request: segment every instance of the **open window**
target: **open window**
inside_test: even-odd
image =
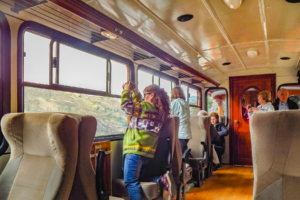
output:
[[[181,88],[182,88],[187,99],[185,99],[189,102],[190,106],[190,115],[197,115],[198,113],[201,109],[201,103],[202,95],[201,88],[195,86],[191,84],[184,82],[181,83]]]
[[[98,121],[97,126],[96,139],[100,139],[104,136],[113,136],[120,135],[121,138],[125,132],[127,125],[127,115],[120,108],[122,84],[129,80],[135,80],[132,73],[133,65],[131,61],[82,41],[33,22],[25,22],[26,26],[22,26],[20,32],[21,41],[18,46],[22,50],[19,56],[21,61],[19,67],[18,74],[22,79],[21,85],[23,98],[19,99],[19,112],[67,112],[90,115],[94,116]]]
[[[227,89],[223,88],[210,88],[206,90],[205,95],[205,107],[208,113],[209,114],[214,112],[218,113],[219,116],[225,116],[225,126],[229,125],[228,124],[228,115],[229,117],[228,110],[228,93]]]
[[[171,92],[172,88],[178,85],[178,79],[177,79],[174,77],[169,76],[158,71],[156,71],[150,68],[140,65],[138,68],[138,90],[141,92],[143,92],[144,88],[152,84],[156,84],[160,86],[160,88],[163,88],[168,95],[171,101]]]

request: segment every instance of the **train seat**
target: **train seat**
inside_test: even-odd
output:
[[[224,154],[225,150],[225,142],[224,144],[220,145],[222,144],[216,145],[218,144],[214,144],[214,148],[220,153],[219,159],[218,157],[219,162],[221,165],[222,167],[222,155]],[[219,122],[222,122],[225,126],[226,124],[226,117],[224,115],[220,115],[219,118]]]
[[[207,176],[208,178],[211,174],[211,170],[212,152],[212,148],[210,136],[210,124],[211,126],[210,117],[208,116],[191,116],[190,119],[191,129],[192,133],[192,137],[193,139],[189,141],[188,145],[191,149],[191,153],[193,156],[193,158],[190,158],[190,162],[193,169],[193,177],[194,181],[197,181],[196,186],[199,187],[203,184],[204,176],[204,171],[207,167]]]
[[[97,121],[95,117],[87,115],[82,115],[70,113],[64,113],[73,118],[77,121],[78,129],[78,156],[76,169],[74,181],[69,200],[70,199],[75,200],[87,199],[85,200],[98,200],[97,193],[96,184],[95,173],[92,166],[90,158],[90,149],[93,143],[96,132],[97,126]]]
[[[163,126],[158,142],[157,150],[156,151],[155,156],[152,160],[147,166],[141,173],[141,177],[147,178],[148,177],[156,177],[161,176],[169,170],[171,171],[174,177],[175,181],[179,186],[182,181],[180,175],[182,172],[182,166],[187,163],[182,163],[182,154],[180,144],[177,136],[179,124],[179,117],[172,117],[167,120]],[[166,196],[166,192],[162,190],[158,184],[153,182],[141,182],[141,186],[144,193],[144,199],[155,199],[159,197]],[[113,182],[113,195],[121,197],[128,197],[128,193],[123,179],[114,179]]]
[[[253,199],[256,200],[268,199],[277,200],[286,200],[299,199],[300,195],[299,185],[300,183],[300,160],[299,156],[300,146],[300,110],[294,110],[292,111],[287,111],[265,112],[257,113],[252,116],[250,120],[250,128],[252,148],[254,175]]]
[[[0,200],[13,199],[21,199],[25,200],[40,199],[48,200],[53,199],[58,199],[67,200],[70,194],[75,176],[76,165],[78,152],[78,139],[77,135],[78,129],[77,123],[75,119],[64,114],[54,113],[11,113],[5,115],[1,121],[2,130],[11,148],[11,154],[10,159],[0,177]]]

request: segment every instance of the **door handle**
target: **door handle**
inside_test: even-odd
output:
[[[239,123],[239,121],[238,120],[234,120],[234,123]]]

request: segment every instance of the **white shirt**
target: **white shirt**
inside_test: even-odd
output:
[[[269,102],[264,105],[265,106],[259,105],[257,108],[260,110],[256,111],[253,112],[249,113],[248,114],[250,118],[253,114],[253,113],[257,112],[268,111],[274,111],[275,110],[271,102]]]
[[[279,101],[279,109],[277,110],[289,110],[288,105],[288,103],[287,102],[283,102]]]

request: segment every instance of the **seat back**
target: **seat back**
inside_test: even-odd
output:
[[[78,148],[78,126],[75,119],[64,114],[52,113],[12,113],[4,116],[1,121],[2,131],[11,148],[11,156],[8,163],[0,177],[0,200],[13,199],[21,199],[25,200],[40,199],[46,200],[55,199],[68,199],[71,191],[74,179],[77,160]]]
[[[219,122],[221,122],[225,125],[226,125],[225,121],[226,123],[226,119],[224,115],[220,115],[219,118]]]
[[[97,121],[95,117],[87,115],[82,115],[70,113],[64,113],[73,118],[77,121],[78,127],[78,156],[75,176],[74,183],[70,195],[70,199],[75,200],[87,199],[88,200],[97,200],[97,194],[95,177],[95,173],[92,166],[90,156],[90,150],[93,143],[96,132],[97,126]]]
[[[298,199],[300,196],[299,183],[300,185],[300,160],[299,156],[300,148],[300,110],[294,111],[285,111],[267,112],[255,113],[250,120],[250,129],[252,146],[252,150],[254,173],[254,179],[253,198],[256,200],[266,199],[279,200],[287,200]]]
[[[203,147],[200,142],[205,142],[207,146],[206,150],[208,153],[207,157],[210,158],[211,156],[211,147],[210,128],[211,123],[210,121],[210,117],[208,116],[191,116],[190,118],[190,122],[192,134],[193,139],[189,141],[188,146],[190,149],[191,147],[191,153],[195,158],[199,158],[203,157]]]
[[[178,133],[179,121],[178,117],[170,117],[164,123],[159,135],[158,143],[155,154],[154,158],[151,160],[147,166],[142,172],[141,177],[157,177],[162,175],[166,172],[166,168],[168,164],[168,160],[171,159],[171,164],[172,171],[174,178],[179,180],[179,176],[181,168],[182,158],[182,153],[178,138]],[[170,152],[173,157],[169,158],[169,152]],[[179,149],[177,148],[179,144]]]

